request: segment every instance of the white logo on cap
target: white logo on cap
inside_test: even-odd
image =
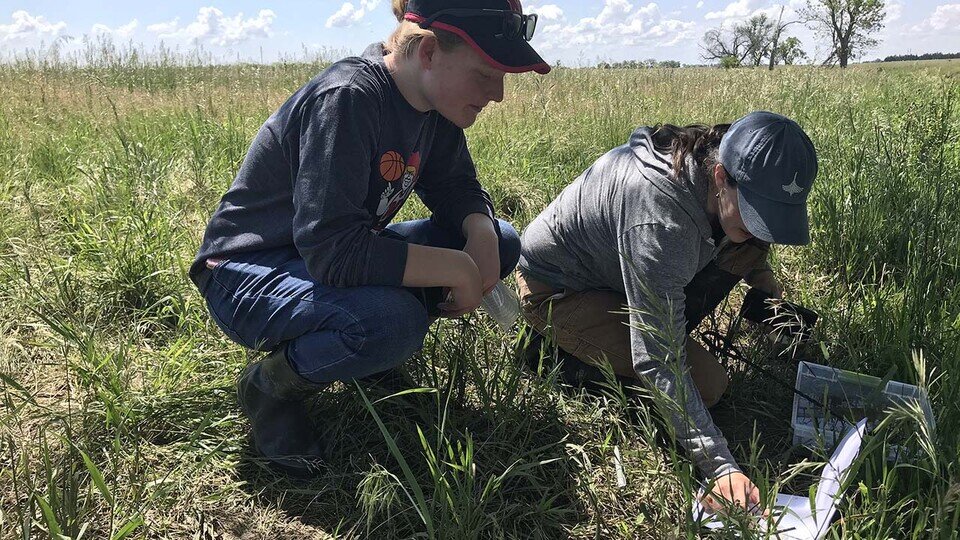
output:
[[[804,188],[797,184],[797,177],[800,172],[796,172],[792,183],[781,187],[781,188],[791,196],[791,197],[804,191]]]

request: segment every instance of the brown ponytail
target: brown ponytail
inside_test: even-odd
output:
[[[712,166],[717,160],[717,155],[721,139],[729,128],[731,124],[719,124],[711,127],[700,124],[695,124],[682,127],[670,124],[657,125],[652,137],[655,148],[659,151],[671,154],[675,176],[679,177],[686,167],[686,156],[692,156],[695,165],[700,168]]]
[[[402,57],[409,57],[424,37],[432,37],[436,39],[441,50],[448,52],[463,44],[463,40],[454,33],[435,29],[423,29],[417,24],[404,19],[408,0],[392,0],[392,9],[399,24],[384,44],[385,54],[396,53]]]

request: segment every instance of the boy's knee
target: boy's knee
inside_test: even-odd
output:
[[[401,364],[422,347],[430,322],[425,309],[414,296],[398,288],[394,294],[385,295],[382,305],[375,314],[363,320],[365,336],[363,342],[356,352],[357,357],[375,373]]]

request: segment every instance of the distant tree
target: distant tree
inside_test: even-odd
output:
[[[783,21],[783,15],[785,6],[781,6],[777,21],[773,28],[770,49],[768,69],[772,71],[777,63],[786,57],[782,53],[791,53],[791,59],[799,58],[801,54],[805,59],[806,55],[799,47],[800,41],[795,38],[788,38],[793,40],[790,45],[796,49],[785,48],[781,46],[780,42],[781,36],[785,28],[790,25],[801,21],[798,20]],[[784,61],[785,64],[792,64],[792,61],[788,62]]]
[[[927,53],[919,55],[912,54],[902,55],[895,55],[884,57],[883,62],[904,61],[933,60],[955,59],[960,58],[960,53],[946,53],[936,52],[934,53]]]
[[[878,40],[870,36],[882,29],[885,16],[885,4],[883,0],[807,0],[805,8],[800,12],[818,33],[831,39],[832,51],[825,64],[836,62],[843,68],[847,67],[850,59],[855,58],[878,44]]]
[[[726,56],[720,59],[720,67],[727,69],[735,68],[741,66],[740,60],[733,56]]]
[[[801,41],[795,37],[789,37],[781,43],[777,45],[775,55],[776,60],[786,65],[792,65],[800,60],[804,60],[808,58],[806,54],[801,47]]]
[[[717,60],[722,62],[726,58],[731,58],[735,60],[737,65],[742,64],[749,54],[748,40],[744,34],[736,29],[729,31],[721,27],[708,30],[704,35],[702,39],[703,54],[701,55],[704,60]]]
[[[775,24],[766,14],[761,14],[752,17],[743,24],[735,27],[734,32],[738,32],[742,34],[746,42],[747,56],[751,65],[758,66],[762,63],[764,58],[770,54],[774,40],[774,35],[777,31]]]
[[[629,60],[611,63],[605,62],[598,63],[596,67],[603,69],[629,69],[652,68],[660,67],[661,68],[677,68],[681,67],[681,62],[672,60],[664,61],[658,61],[652,57],[643,61]]]
[[[799,21],[783,21],[783,6],[776,22],[766,14],[758,14],[728,30],[722,27],[708,30],[702,39],[703,59],[719,61],[723,67],[746,65],[759,66],[768,58],[770,69],[781,60],[778,54],[780,50],[779,44],[782,34],[786,27]]]

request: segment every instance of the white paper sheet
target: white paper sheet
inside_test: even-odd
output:
[[[848,470],[859,453],[866,426],[866,419],[862,419],[856,426],[848,430],[831,457],[825,465],[816,489],[815,508],[811,508],[810,497],[785,494],[777,494],[775,508],[771,509],[771,517],[767,519],[758,518],[758,528],[761,532],[774,531],[771,537],[783,540],[822,540],[836,511],[836,504],[842,494],[840,488]],[[696,502],[694,508],[694,516],[702,525],[712,529],[724,528],[724,524],[720,519]]]

